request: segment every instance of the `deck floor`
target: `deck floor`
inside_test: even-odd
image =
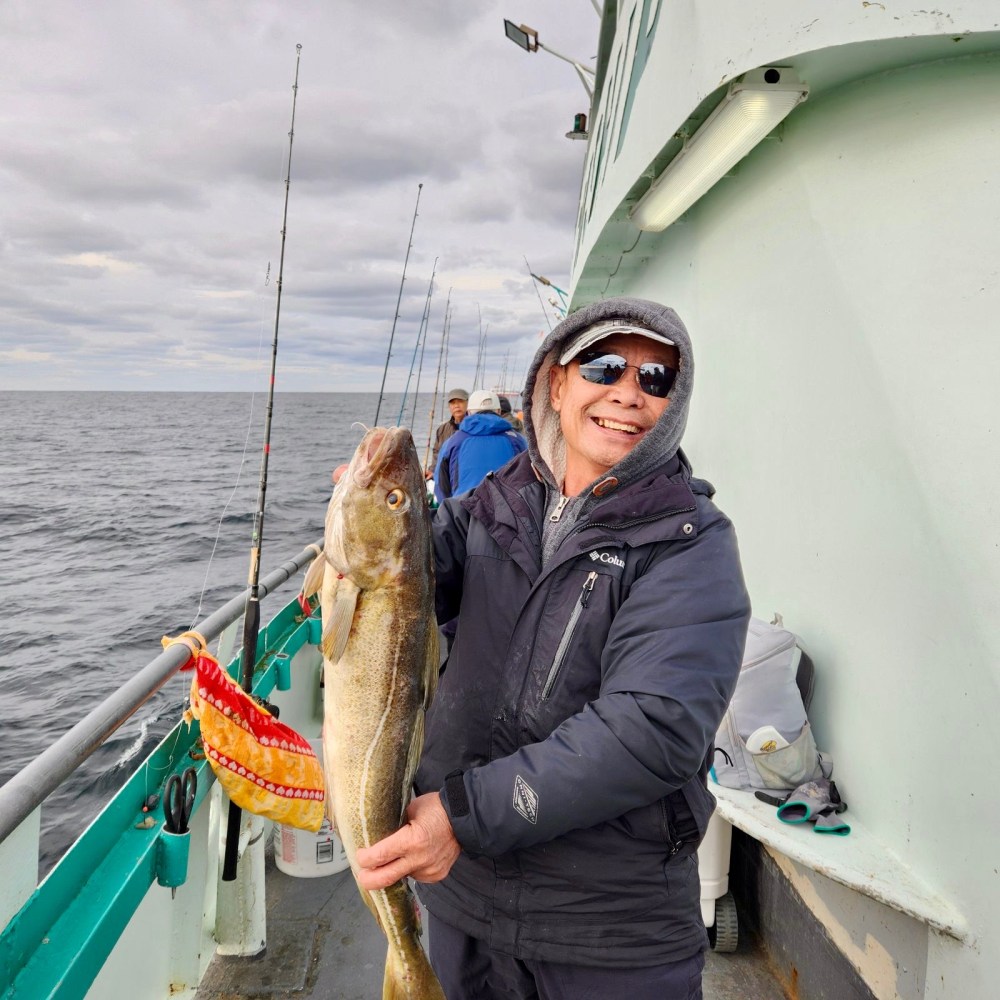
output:
[[[350,871],[316,878],[296,878],[277,870],[269,849],[267,859],[268,945],[264,955],[251,959],[216,956],[196,993],[197,1000],[243,1000],[250,997],[266,1000],[370,1000],[381,996],[385,951],[384,940],[359,896]],[[786,1000],[786,995],[769,969],[763,956],[752,944],[742,940],[736,953],[726,955],[708,954],[704,979],[704,1000]]]

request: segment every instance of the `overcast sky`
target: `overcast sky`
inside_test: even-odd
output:
[[[503,17],[530,24],[553,49],[593,64],[600,21],[590,0],[384,1],[376,3],[94,0],[5,0],[0,6],[0,389],[255,390],[265,381],[273,331],[297,42],[302,44],[279,333],[278,390],[379,389],[419,185],[423,183],[387,386],[400,390],[406,380],[434,261],[438,257],[423,386],[434,376],[448,290],[453,308],[448,382],[472,381],[481,321],[487,329],[487,383],[499,376],[504,360],[520,374],[555,314],[524,265],[567,290],[584,144],[563,138],[588,99],[572,67],[544,52],[528,54],[504,38]]]

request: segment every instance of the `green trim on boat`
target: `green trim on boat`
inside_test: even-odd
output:
[[[160,792],[170,774],[179,774],[194,764],[199,784],[192,815],[196,814],[215,778],[206,760],[193,762],[188,753],[201,732],[197,721],[189,727],[182,721],[175,726],[64,855],[0,935],[0,997],[6,1000],[17,998],[78,998],[85,995],[157,876],[158,843],[163,827],[162,800],[148,816],[154,821],[146,827],[142,806],[150,794]],[[259,631],[258,649],[264,650],[256,665],[254,694],[267,698],[278,681],[280,657],[292,658],[317,633],[313,620],[305,617],[296,599],[291,601]],[[238,677],[240,655],[226,667],[231,676]]]

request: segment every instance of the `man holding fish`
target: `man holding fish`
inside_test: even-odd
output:
[[[544,997],[550,1000],[700,998],[706,933],[701,919],[696,851],[714,804],[705,784],[713,740],[738,675],[750,611],[732,523],[713,505],[711,484],[695,478],[680,447],[694,378],[689,336],[674,310],[640,299],[607,299],[570,315],[542,343],[526,378],[525,432],[530,447],[468,494],[447,500],[432,521],[436,613],[441,622],[458,616],[457,637],[427,714],[423,752],[401,829],[355,850],[354,869],[363,892],[378,893],[411,876],[428,910],[431,963],[449,1000]]]

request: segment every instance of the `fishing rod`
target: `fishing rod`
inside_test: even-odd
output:
[[[378,422],[384,394],[385,385],[390,359],[392,355],[392,349],[400,308],[408,261],[413,242],[413,235],[418,212],[420,197],[423,185],[421,181],[418,185],[418,190],[408,245],[404,261],[404,265],[390,337],[375,418],[373,426],[378,426]]]
[[[510,349],[508,348],[504,354],[500,370],[498,383],[502,389],[506,390],[507,388]]]
[[[439,349],[438,363],[434,389],[429,416],[429,426],[424,461],[424,469],[428,469],[431,453],[432,440],[434,432],[438,393],[440,389],[442,361],[444,355],[450,314],[450,301],[451,289],[449,289],[442,328],[441,345]]]
[[[435,258],[428,290],[415,344],[413,354],[396,424],[397,428],[401,425],[411,382],[419,348],[426,338],[426,325],[428,320],[436,266],[438,258]],[[416,393],[419,391],[419,374],[418,376]],[[423,355],[421,350],[421,363]]]
[[[416,424],[416,415],[426,346],[428,337],[430,314],[430,305],[438,257],[435,259],[431,282],[428,291],[428,296],[426,308],[426,318],[424,324],[424,335],[420,345],[420,354],[415,391],[413,397],[413,406],[410,419],[410,428],[415,432]]]
[[[488,389],[487,378],[487,356],[486,352],[488,336],[489,324],[487,323],[481,335],[479,351],[480,355],[480,360],[478,364],[483,389]]]
[[[292,152],[299,72],[302,44],[296,44],[296,62],[289,143],[279,265],[276,287],[276,307],[270,370],[270,375],[257,504],[253,522],[248,582],[249,590],[245,609],[240,684],[247,693],[252,692],[260,616],[259,573],[262,542],[275,379],[289,199]],[[241,809],[230,800],[228,815],[226,843],[222,876],[223,881],[234,881],[237,875],[238,851],[241,820]]]
[[[452,310],[449,308],[446,315],[445,326],[445,338],[443,348],[443,357],[444,365],[441,386],[442,397],[447,392],[448,374],[448,365],[450,342],[450,337],[452,318]],[[446,405],[449,401],[442,398],[442,403]],[[442,408],[441,417],[443,420],[444,412],[444,408]]]
[[[479,325],[479,335],[477,345],[477,352],[472,387],[475,391],[481,377],[485,380],[485,375],[482,370],[483,362],[483,330],[481,310],[480,304],[477,301],[477,309]]]

